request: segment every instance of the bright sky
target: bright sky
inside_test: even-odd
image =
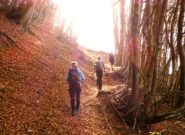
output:
[[[78,43],[87,48],[93,49],[96,50],[100,50],[108,52],[114,52],[114,43],[113,28],[112,11],[111,7],[112,3],[112,0],[53,0],[54,2],[58,4],[59,9],[57,17],[58,19],[59,14],[64,17],[67,21],[68,22],[72,22],[76,33],[78,36]]]

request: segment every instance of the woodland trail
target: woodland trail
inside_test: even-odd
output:
[[[29,32],[23,32],[21,27],[11,20],[7,18],[4,14],[0,12],[0,135],[137,135],[139,134],[146,135],[150,134],[149,131],[161,131],[165,129],[172,131],[179,131],[179,129],[183,129],[182,135],[184,132],[184,125],[179,121],[166,121],[149,126],[147,130],[136,133],[123,124],[114,111],[109,102],[110,94],[105,94],[97,97],[97,89],[95,84],[95,80],[93,72],[93,64],[98,55],[101,55],[107,67],[103,82],[103,89],[106,91],[112,91],[123,83],[117,80],[109,73],[110,69],[107,58],[108,54],[101,52],[97,52],[83,48],[64,39],[59,39],[47,23],[42,26],[36,25],[30,26]],[[76,116],[72,116],[70,112],[70,103],[68,89],[68,85],[65,79],[72,60],[76,60],[85,75],[85,80],[83,83],[81,97],[81,107],[80,111]],[[173,127],[176,123],[177,127]]]
[[[96,97],[97,91],[95,87],[95,82],[92,71],[93,65],[93,58],[75,46],[71,46],[61,43],[50,34],[42,31],[37,28],[32,27],[32,34],[24,34],[16,27],[12,27],[16,33],[15,40],[17,42],[9,46],[3,41],[1,41],[0,58],[0,130],[0,134],[5,135],[30,135],[92,135],[126,135],[131,134],[130,132],[121,122],[110,107],[104,102],[107,95],[105,96]],[[74,59],[78,61],[81,68],[84,72],[86,80],[83,83],[81,98],[81,111],[75,116],[71,116],[68,90],[68,85],[65,79],[70,65],[70,61]],[[113,86],[120,84],[120,82],[115,80],[109,75],[105,75],[104,80],[104,90],[110,90],[115,88]],[[12,36],[11,33],[8,35]],[[92,55],[95,54],[91,52]]]
[[[87,71],[87,69],[92,69],[91,65],[85,65],[79,61],[81,60],[79,59],[78,60],[81,65],[82,70],[85,70],[85,80],[83,83],[82,91],[81,96],[81,103],[80,112],[75,116],[71,116],[70,107],[70,102],[67,83],[62,84],[58,79],[54,82],[60,87],[59,89],[63,91],[61,94],[61,96],[57,98],[60,103],[60,107],[59,108],[55,108],[57,113],[59,109],[60,110],[60,114],[59,118],[60,118],[62,124],[57,126],[61,125],[60,126],[60,130],[57,134],[59,133],[72,135],[97,135],[108,135],[106,134],[119,135],[128,134],[126,129],[124,132],[123,127],[124,126],[121,122],[111,110],[107,110],[107,104],[104,104],[102,98],[104,97],[96,97],[97,95],[97,90],[95,87],[95,80],[94,80],[92,71]],[[111,86],[107,86],[109,85],[113,85],[120,84],[120,82],[115,81],[110,77],[112,76],[105,76],[104,79],[104,89],[108,90],[114,88]],[[82,54],[76,53],[75,54],[76,50],[72,50],[72,52],[69,59],[71,60],[75,59],[79,57],[80,58]],[[66,74],[65,76],[61,75],[62,77],[63,78],[59,78],[63,80],[67,74],[66,67],[64,63],[61,68],[66,70],[62,71]],[[52,97],[56,97],[60,92],[58,91],[54,92]],[[56,54],[56,52],[55,51],[55,55],[60,56],[60,54]],[[50,41],[46,41],[47,43]]]

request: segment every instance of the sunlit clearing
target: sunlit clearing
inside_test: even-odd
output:
[[[62,20],[65,20],[66,28],[68,24],[69,25],[72,26],[73,30],[75,33],[77,37],[77,42],[81,45],[87,48],[89,48],[95,50],[99,50],[107,52],[114,52],[114,44],[113,29],[112,10],[111,6],[112,4],[112,0],[53,0],[57,6],[58,8],[56,16],[56,20],[55,25],[59,25],[65,21]]]

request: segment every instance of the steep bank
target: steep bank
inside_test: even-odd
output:
[[[74,45],[65,44],[56,39],[54,35],[34,26],[30,29],[32,34],[22,32],[20,27],[13,22],[7,19],[1,13],[0,18],[0,63],[0,122],[0,134],[38,134],[49,135],[53,134],[76,135],[82,134],[86,135],[95,134],[101,135],[114,134],[129,134],[129,131],[123,128],[126,128],[114,114],[102,103],[100,98],[96,98],[97,90],[95,87],[95,83],[93,71],[93,64],[94,60],[99,53],[84,49]],[[68,90],[68,85],[65,80],[71,60],[77,60],[82,70],[84,71],[86,79],[83,84],[81,99],[81,112],[73,118],[70,113]],[[112,89],[114,85],[120,84],[121,83],[113,79],[109,75],[104,78],[104,89]],[[106,58],[106,53],[102,55]]]

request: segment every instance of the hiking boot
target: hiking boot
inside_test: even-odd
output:
[[[103,90],[101,89],[99,89],[98,92],[98,94],[101,94]]]
[[[76,114],[75,110],[74,112],[73,110],[71,114],[73,115],[71,116],[73,116],[77,115]]]
[[[76,113],[78,113],[80,109],[79,107],[76,107]]]
[[[97,97],[101,95],[103,92],[102,88],[101,90],[100,88],[97,94]]]
[[[98,92],[96,97],[98,97],[100,94],[100,92]]]

